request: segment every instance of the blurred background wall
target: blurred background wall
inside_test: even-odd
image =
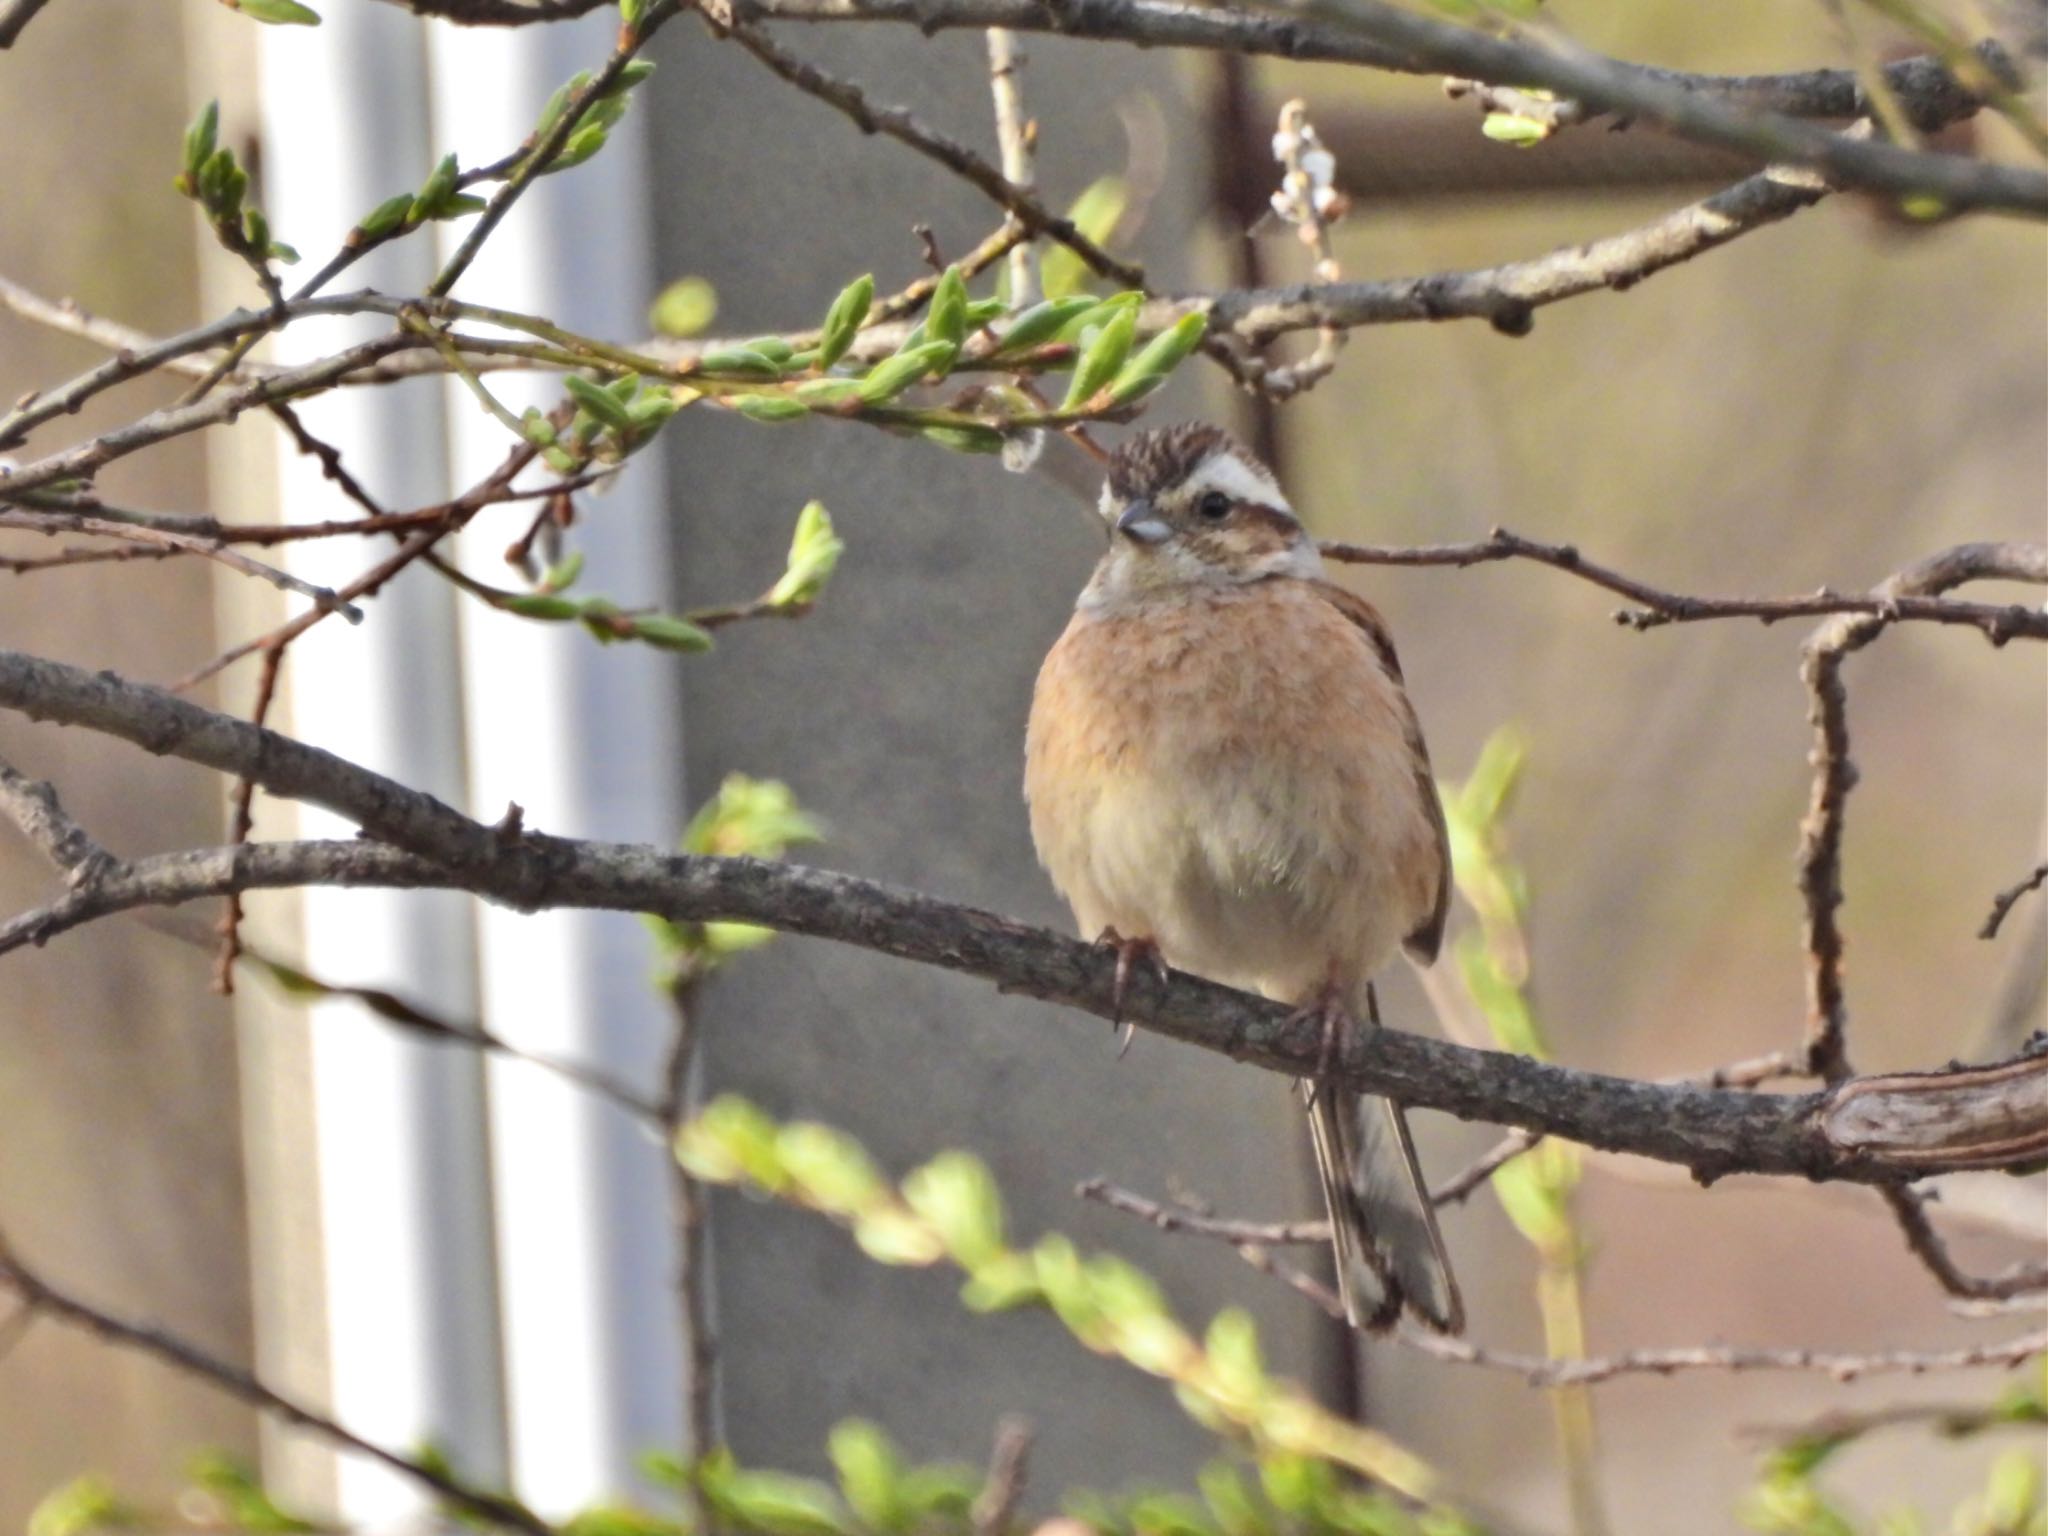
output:
[[[1338,374],[1276,423],[1292,497],[1322,536],[1400,542],[1478,537],[1497,522],[1690,592],[1776,592],[1862,584],[1961,538],[2040,538],[2048,479],[2048,284],[2039,229],[1995,219],[1906,231],[1843,198],[1639,287],[1546,309],[1518,342],[1472,324],[1356,332]],[[1490,731],[1513,722],[1531,747],[1512,827],[1533,888],[1534,992],[1563,1060],[1646,1076],[1693,1070],[1790,1043],[1804,1007],[1792,858],[1807,787],[1798,628],[1721,624],[1631,634],[1607,620],[1614,601],[1552,571],[1353,571],[1391,620],[1441,775],[1461,778]],[[715,654],[676,663],[692,803],[732,769],[786,778],[836,829],[822,861],[1053,924],[1064,918],[1031,862],[1017,788],[1029,680],[1100,545],[1072,498],[1049,484],[853,429],[682,420],[670,447],[675,581],[682,602],[730,601],[774,570],[796,505],[823,494],[852,548],[827,602],[805,623],[730,630]],[[856,1131],[893,1170],[955,1143],[991,1157],[1023,1234],[1056,1225],[1153,1268],[1188,1316],[1255,1300],[1281,1367],[1333,1381],[1326,1331],[1228,1254],[1105,1217],[1067,1194],[1090,1173],[1162,1194],[1177,1179],[1226,1210],[1271,1216],[1309,1208],[1283,1084],[1149,1039],[1116,1065],[1099,1025],[830,946],[782,940],[710,991],[705,1080]],[[0,1223],[55,1274],[242,1356],[251,1348],[232,1041],[198,952],[129,924],[16,958],[0,1000]],[[964,1321],[943,1278],[872,1268],[817,1223],[735,1199],[714,1213],[728,1429],[743,1460],[814,1468],[833,1420],[869,1413],[919,1456],[979,1459],[1001,1408],[1031,1412],[1043,1437],[1033,1488],[1184,1479],[1201,1444],[1155,1387],[1069,1347],[1045,1318]],[[2048,697],[2040,653],[1928,627],[1890,634],[1848,668],[1857,763],[1846,868],[1853,1044],[1866,1069],[1975,1056],[2044,917],[2038,901],[1992,946],[1973,937],[1991,895],[2041,857]],[[681,22],[661,42],[649,116],[658,271],[709,277],[732,335],[807,321],[858,270],[889,288],[918,270],[912,219],[957,253],[989,226],[984,208],[896,146],[864,138]],[[1704,1195],[1662,1170],[1601,1160],[1583,1186],[1594,1349],[1721,1340],[1856,1348],[1976,1339],[1992,1324],[1955,1320],[1867,1194],[1729,1182]],[[0,272],[160,331],[197,317],[188,212],[165,187],[187,109],[170,19],[143,29],[112,0],[69,0],[0,59],[15,189],[70,188],[0,227]],[[1166,174],[1135,248],[1164,283],[1218,284],[1243,260],[1236,225],[1207,208],[1215,62],[1026,41],[1051,202],[1165,144]],[[247,1417],[145,1365],[44,1325],[0,1364],[0,1526],[65,1475],[99,1466],[139,1492],[169,1481],[192,1444],[251,1445]],[[1619,1529],[1721,1531],[1755,1450],[1732,1427],[1984,1385],[1696,1377],[1602,1388],[1608,1478]],[[1338,249],[1350,277],[1494,263],[1632,225],[1705,188],[1677,182],[1634,189],[1362,197]],[[1362,1368],[1371,1413],[1491,1499],[1554,1529],[1562,1507],[1545,1401],[1509,1380],[1371,1348]],[[41,575],[0,587],[0,642],[161,679],[211,648],[207,582],[175,564]],[[200,773],[0,719],[0,755],[63,784],[70,805],[124,852],[214,840],[220,791]],[[1819,14],[1736,0],[1707,15],[1676,6],[1568,18],[1595,47],[1684,67],[1767,70],[1834,56]],[[1344,133],[1341,177],[1368,186],[1418,120],[1503,157],[1431,83],[1258,63],[1246,75],[1262,103],[1299,93]],[[974,143],[991,146],[979,39],[832,32],[789,39]],[[1484,1195],[1448,1222],[1480,1339],[1536,1347],[1526,1251]],[[1977,1478],[1982,1453],[1891,1440],[1851,1453],[1858,1497],[1944,1509]],[[0,313],[0,399],[76,370],[93,354]],[[114,482],[146,505],[198,506],[208,493],[189,443]],[[1491,1134],[1424,1118],[1425,1160],[1447,1173]],[[17,907],[43,887],[32,856],[0,843],[0,887]],[[2008,1232],[2048,1206],[2038,1182],[1996,1181]],[[1991,1269],[2025,1245],[1959,1224],[1961,1257]],[[1217,386],[1163,407],[1254,422]],[[1426,1006],[1404,979],[1388,997],[1393,1022],[1420,1026]],[[1261,251],[1274,279],[1306,275],[1284,236]]]

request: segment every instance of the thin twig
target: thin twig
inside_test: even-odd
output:
[[[310,1431],[331,1445],[378,1463],[476,1518],[535,1536],[559,1536],[555,1529],[517,1501],[468,1486],[442,1468],[414,1460],[365,1439],[330,1418],[270,1388],[248,1372],[155,1325],[128,1319],[84,1301],[22,1262],[0,1234],[0,1282],[33,1311],[57,1318],[111,1343],[143,1353],[183,1373],[210,1382],[231,1397],[295,1427]]]
[[[1575,546],[1533,540],[1499,527],[1485,539],[1466,543],[1405,547],[1326,542],[1320,546],[1324,557],[1341,562],[1402,566],[1467,566],[1520,558],[1555,568],[1631,600],[1639,608],[1618,610],[1613,617],[1621,626],[1642,631],[1668,624],[1751,617],[1767,624],[1798,617],[1845,615],[1891,621],[1914,620],[1976,627],[1997,645],[2014,638],[2048,639],[2048,611],[2027,605],[1970,603],[1898,588],[1893,580],[1868,593],[1846,594],[1824,588],[1812,594],[1780,597],[1702,597],[1666,591],[1585,558]],[[1983,558],[2013,574],[2005,579],[2048,583],[2048,545],[2010,543],[1993,546],[1958,546],[1959,550],[1996,551]],[[1933,557],[1943,561],[1956,551]]]
[[[1023,1494],[1034,1435],[1032,1423],[1019,1415],[1005,1415],[997,1422],[989,1466],[982,1488],[970,1509],[970,1528],[974,1536],[1005,1536],[1013,1522]]]
[[[1503,1351],[1405,1326],[1392,1337],[1402,1345],[1445,1361],[1521,1374],[1531,1386],[1550,1387],[1596,1383],[1626,1374],[1669,1374],[1691,1369],[1824,1371],[1844,1381],[1863,1375],[2017,1365],[2048,1351],[2048,1331],[2027,1334],[2000,1343],[1953,1350],[1848,1352],[1708,1346],[1636,1350],[1605,1356],[1565,1359]],[[1266,1254],[1267,1244],[1328,1241],[1328,1222],[1265,1224],[1225,1221],[1153,1202],[1096,1178],[1079,1185],[1075,1193],[1168,1230],[1211,1235],[1231,1244],[1255,1268],[1281,1279],[1338,1320],[1346,1316],[1340,1299],[1326,1287]]]
[[[2016,1265],[1998,1276],[1976,1277],[1958,1267],[1927,1214],[1925,1198],[1909,1186],[1891,1186],[1881,1191],[1912,1251],[1951,1296],[1974,1301],[2001,1301],[2048,1290],[2048,1264]]]
[[[674,1157],[666,1158],[670,1222],[677,1247],[675,1283],[679,1331],[684,1355],[683,1454],[686,1465],[695,1465],[713,1452],[719,1443],[717,1410],[718,1346],[709,1300],[709,1208],[704,1186]],[[671,1025],[658,1118],[664,1146],[673,1147],[692,1106],[692,1077],[699,1029],[696,1002],[701,971],[685,961],[670,979]],[[707,1530],[709,1513],[701,1484],[694,1477],[685,1481],[683,1492],[697,1531]]]
[[[1037,125],[1027,117],[1020,78],[1026,60],[1015,33],[1005,28],[990,28],[986,36],[992,99],[1003,175],[1014,190],[1029,196],[1035,189],[1034,154]],[[1020,241],[1009,254],[1010,307],[1021,310],[1037,302],[1040,290],[1036,252],[1028,239]],[[1026,232],[1013,216],[1012,222],[1021,234]]]
[[[627,65],[679,7],[679,0],[650,0],[635,25],[622,25],[614,51],[581,89],[571,95],[557,118],[491,199],[429,286],[428,293],[435,297],[447,296],[500,223],[531,184],[556,161],[570,137],[582,123],[586,109],[613,88]]]
[[[1978,934],[1979,939],[1994,940],[2011,910],[2024,896],[2048,882],[2048,862],[2042,862],[2028,875],[1998,894]]]
[[[212,973],[212,989],[222,996],[234,993],[234,967],[241,954],[241,923],[244,915],[241,894],[237,891],[224,898],[222,915],[217,926],[219,941]],[[282,644],[264,649],[249,719],[258,727],[266,726],[275,698],[286,649]],[[246,844],[253,826],[254,778],[240,776],[232,793],[229,847]]]
[[[0,528],[43,534],[78,533],[136,544],[173,548],[214,561],[241,574],[254,576],[282,590],[307,598],[319,612],[338,612],[354,624],[362,621],[362,610],[330,589],[319,586],[239,552],[217,540],[66,510],[29,506],[13,508],[0,506]],[[0,498],[8,494],[7,480],[0,476]]]

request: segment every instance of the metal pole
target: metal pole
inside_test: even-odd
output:
[[[436,1443],[464,1476],[487,1484],[503,1478],[504,1460],[481,1069],[473,1054],[404,1038],[353,1003],[313,1009],[313,1105],[334,1413],[366,1438],[401,1449]],[[420,29],[410,16],[380,5],[329,6],[320,29],[261,28],[265,195],[275,229],[310,253],[332,249],[358,218],[392,193],[418,185],[431,165]],[[294,733],[407,783],[444,795],[459,794],[464,776],[455,626],[450,589],[417,570],[384,591],[359,629],[326,622],[292,646],[286,666]],[[389,989],[455,1022],[476,1016],[471,903],[459,896],[313,890],[303,895],[306,963],[316,976]],[[336,391],[300,407],[308,428],[341,450],[352,472],[389,508],[433,503],[446,480],[438,386],[426,383],[394,389]],[[347,1461],[337,1469],[339,1516],[364,1527],[418,1513],[420,1495],[382,1469]],[[347,517],[358,511],[279,435],[281,512],[295,521]],[[386,552],[381,540],[317,540],[291,547],[291,567],[310,580],[338,586]],[[396,291],[418,291],[430,276],[431,249],[416,239],[377,253],[355,270],[353,280]],[[281,361],[318,356],[361,333],[351,321],[296,325],[276,343]],[[353,829],[320,812],[300,811],[302,836],[349,836]]]
[[[679,1441],[682,1391],[663,1149],[616,1109],[523,1062],[494,1060],[489,1069],[512,1471],[519,1495],[549,1515],[636,1490],[635,1455]],[[680,830],[682,783],[677,659],[641,646],[600,647],[577,626],[528,622],[470,602],[461,609],[471,805],[490,820],[518,802],[527,826],[567,835],[670,843]],[[460,283],[460,296],[544,315],[589,334],[626,339],[642,334],[652,286],[643,101],[621,122],[596,160],[534,185]],[[492,1028],[520,1049],[587,1063],[654,1091],[668,1020],[644,929],[629,916],[566,912],[529,916],[488,908],[481,915],[482,992]],[[429,28],[436,141],[468,164],[495,157],[529,133],[551,91],[607,54],[616,19],[601,12],[578,23],[510,29]],[[569,543],[588,561],[577,589],[635,606],[665,600],[667,503],[657,453],[649,452],[605,495],[585,498]],[[458,385],[451,385],[450,436],[459,484],[501,459],[508,437]],[[482,521],[465,540],[465,564],[495,585],[519,584],[500,556],[533,512],[525,506]],[[559,383],[496,375],[490,385],[514,411],[560,400]]]

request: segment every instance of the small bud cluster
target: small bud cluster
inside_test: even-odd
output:
[[[1348,213],[1349,201],[1335,185],[1336,162],[1308,119],[1305,101],[1291,99],[1282,109],[1272,144],[1274,156],[1284,169],[1280,188],[1270,198],[1273,213],[1296,229],[1303,243],[1315,247],[1323,243],[1325,229]],[[1336,280],[1335,262],[1326,255],[1318,259],[1317,276],[1324,281]]]

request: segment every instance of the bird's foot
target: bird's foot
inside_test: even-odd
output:
[[[1289,1026],[1312,1022],[1319,1031],[1319,1043],[1314,1074],[1309,1080],[1312,1093],[1320,1093],[1325,1085],[1332,1081],[1348,1035],[1355,1026],[1355,1021],[1340,989],[1333,982],[1326,984],[1309,1000],[1290,1013],[1284,1023]]]
[[[1163,987],[1169,979],[1170,972],[1156,941],[1148,937],[1125,939],[1113,926],[1104,929],[1095,941],[1097,946],[1111,949],[1116,957],[1112,991],[1112,1026],[1117,1032],[1117,1055],[1120,1060],[1127,1052],[1134,1034],[1135,1024],[1125,1018],[1124,1006],[1132,974],[1139,965],[1147,966]]]

